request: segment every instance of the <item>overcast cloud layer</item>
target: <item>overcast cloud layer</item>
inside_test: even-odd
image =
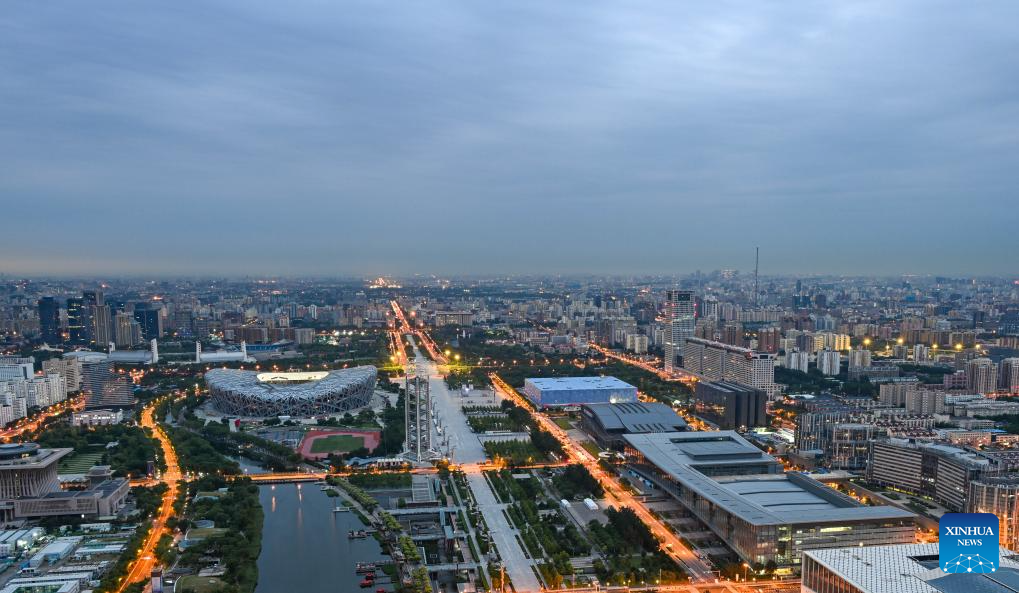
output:
[[[994,2],[554,2],[263,2],[259,1],[81,2],[24,0],[6,4],[0,18],[0,273],[299,274],[546,272],[664,273],[752,267],[754,245],[762,248],[762,270],[770,272],[851,273],[943,272],[976,274],[1019,271],[1019,2]]]

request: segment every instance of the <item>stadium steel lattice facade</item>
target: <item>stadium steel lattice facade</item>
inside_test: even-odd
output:
[[[323,372],[270,373],[229,369],[213,369],[204,374],[215,408],[222,413],[245,417],[295,416],[305,417],[343,413],[368,405],[373,394],[377,378],[377,369],[372,366],[361,366],[353,368]]]

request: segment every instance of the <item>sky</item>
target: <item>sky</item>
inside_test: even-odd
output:
[[[0,273],[22,275],[146,274],[286,275],[544,273],[633,274],[752,269],[754,246],[761,246],[761,273],[864,274],[934,273],[987,274],[1019,272],[1019,3],[915,1],[792,2],[556,1],[545,0],[400,2],[215,0],[166,2],[14,0],[0,14]]]

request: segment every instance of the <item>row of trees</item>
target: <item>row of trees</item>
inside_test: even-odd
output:
[[[227,583],[227,591],[241,593],[253,593],[258,580],[257,561],[261,548],[263,521],[263,512],[259,499],[259,488],[247,479],[236,479],[229,481],[218,475],[208,475],[189,485],[189,492],[208,491],[226,488],[226,494],[217,498],[204,498],[191,505],[188,521],[207,520],[215,521],[216,527],[227,530],[219,535],[215,535],[187,548],[180,556],[179,565],[191,568],[201,568],[204,564],[204,558],[217,557],[226,568],[226,573],[220,578]]]
[[[161,453],[151,435],[144,429],[138,426],[121,424],[93,427],[77,427],[66,424],[53,423],[49,425],[35,437],[36,442],[46,448],[72,448],[76,454],[94,452],[103,452],[99,464],[110,465],[116,476],[138,476],[147,474],[148,462],[155,461],[158,467],[165,468]],[[111,443],[116,443],[114,447],[106,447]]]
[[[553,477],[553,484],[564,499],[572,499],[580,497],[600,498],[605,494],[602,486],[583,465],[575,464],[566,467],[557,475]]]

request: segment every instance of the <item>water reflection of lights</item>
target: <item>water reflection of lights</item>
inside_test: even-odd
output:
[[[276,508],[276,497],[272,495],[271,502],[271,512],[275,512]]]

